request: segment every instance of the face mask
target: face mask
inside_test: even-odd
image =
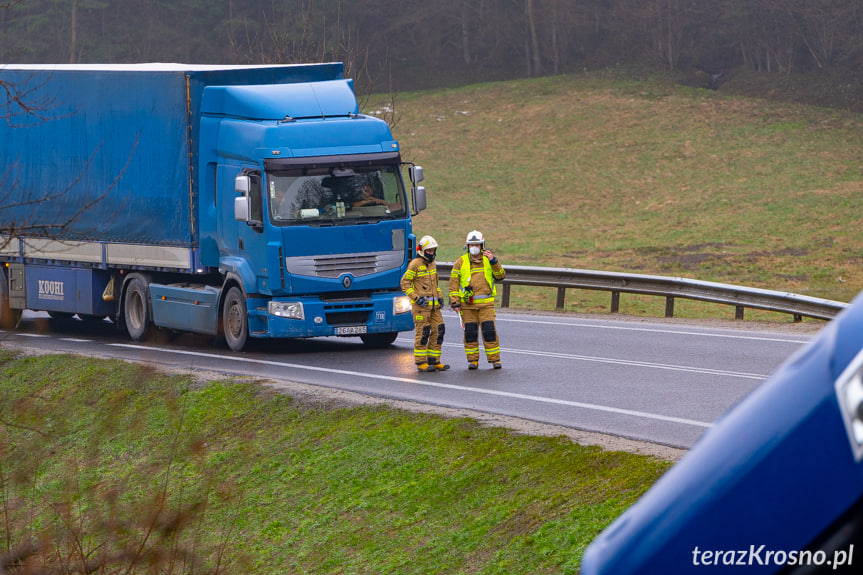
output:
[[[430,262],[434,260],[436,255],[436,252],[431,252],[425,251],[424,254],[425,259]]]
[[[476,245],[473,245],[469,246],[469,252],[470,254],[475,256],[480,254],[480,247]]]

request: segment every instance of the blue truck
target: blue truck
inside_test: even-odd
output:
[[[0,81],[14,90],[0,91],[0,261],[0,326],[15,327],[23,309],[46,311],[54,318],[110,319],[136,341],[145,340],[156,329],[215,335],[233,350],[242,350],[250,338],[297,338],[321,336],[359,336],[368,346],[388,346],[401,331],[414,329],[409,303],[398,284],[416,247],[410,219],[427,205],[421,167],[403,161],[386,121],[359,112],[352,80],[345,79],[342,63],[266,66],[194,66],[178,64],[0,66]]]
[[[595,539],[586,550],[581,567],[582,575],[613,575],[699,573],[770,574],[863,573],[863,293],[821,331],[711,427],[693,448],[634,504]]]

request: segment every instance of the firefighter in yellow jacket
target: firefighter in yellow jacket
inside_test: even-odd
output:
[[[414,359],[419,372],[445,371],[451,367],[441,362],[441,352],[445,331],[445,326],[441,312],[443,301],[442,293],[439,286],[437,271],[434,261],[438,244],[432,236],[424,236],[419,241],[417,250],[418,256],[409,263],[408,268],[401,280],[401,288],[411,300],[415,327]]]
[[[467,235],[465,248],[468,252],[454,262],[449,283],[449,297],[452,308],[460,314],[464,328],[464,344],[469,370],[477,370],[480,354],[478,336],[482,335],[486,358],[494,369],[501,369],[499,340],[496,327],[494,302],[496,294],[495,283],[504,279],[505,271],[499,261],[490,250],[485,249],[483,234],[475,229]]]

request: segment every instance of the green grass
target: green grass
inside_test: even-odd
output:
[[[65,356],[21,357],[0,351],[0,534],[0,556],[29,543],[37,545],[29,561],[68,573],[85,558],[97,573],[147,573],[150,564],[167,573],[576,573],[585,546],[668,468],[669,463],[647,457],[580,446],[566,439],[521,436],[507,430],[483,427],[468,419],[450,419],[375,407],[314,407],[268,391],[258,383],[222,381],[199,384],[185,376],[166,375],[138,365]]]
[[[614,75],[590,74],[505,82],[398,95],[394,131],[406,158],[424,166],[430,207],[415,219],[417,235],[432,234],[441,244],[439,259],[450,262],[461,254],[466,232],[479,228],[505,265],[539,265],[678,276],[786,291],[848,302],[863,286],[863,237],[858,232],[863,201],[863,122],[858,114],[743,97],[678,86],[658,80],[626,80]],[[554,307],[554,290],[519,299],[519,286],[512,288],[516,305],[546,309]],[[680,313],[695,317],[707,317],[717,309],[695,304]],[[574,311],[593,311],[593,304]]]

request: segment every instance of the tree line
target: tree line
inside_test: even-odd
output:
[[[494,80],[583,71],[625,62],[674,71],[702,69],[717,81],[725,71],[740,68],[768,74],[841,73],[856,75],[863,56],[863,0],[402,0],[393,3],[374,0],[47,0],[0,0],[0,63],[179,62],[205,64],[286,63],[341,60],[362,87],[380,90],[418,89],[481,80]]]

